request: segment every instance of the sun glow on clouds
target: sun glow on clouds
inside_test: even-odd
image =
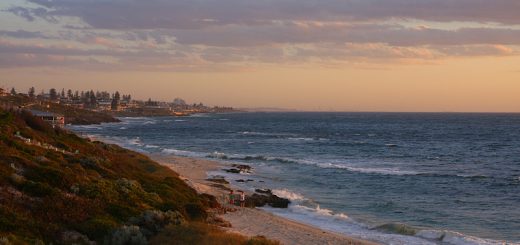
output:
[[[300,78],[298,70],[304,69],[321,73],[327,71],[328,76],[320,76],[329,81],[336,76],[346,75],[343,71],[369,73],[379,70],[392,70],[398,75],[412,66],[424,66],[432,69],[445,68],[455,60],[462,63],[478,60],[493,62],[479,68],[496,70],[501,65],[508,68],[510,59],[518,59],[520,50],[520,4],[515,0],[478,1],[470,0],[418,0],[411,4],[406,0],[288,0],[268,1],[246,0],[192,1],[176,0],[168,1],[156,0],[144,1],[124,0],[116,1],[94,0],[89,1],[73,0],[8,0],[0,2],[0,70],[20,83],[23,76],[16,74],[13,69],[34,70],[43,69],[61,71],[60,80],[75,76],[82,71],[94,74],[119,73],[134,71],[149,74],[181,74],[183,78],[200,82],[201,78],[194,79],[186,74],[195,73],[214,73],[227,74],[228,78],[219,76],[220,80],[205,78],[224,85],[224,79],[252,80],[243,73],[270,71],[276,75],[274,68],[295,72],[292,76],[285,74],[279,78],[312,82]],[[495,79],[507,81],[517,79],[520,74],[504,72]],[[371,76],[360,76],[360,80],[345,79],[352,84],[373,82]],[[450,73],[442,72],[436,75],[440,80],[453,79]],[[301,104],[286,103],[288,107],[310,108],[305,102]],[[486,82],[478,77],[467,81],[468,85]],[[478,69],[462,66],[466,73],[484,72]],[[508,84],[500,89],[507,91],[520,87]],[[258,101],[252,104],[241,102],[244,106],[263,105]],[[409,80],[399,86],[411,86],[415,81]],[[245,82],[232,85],[243,87],[251,83]],[[348,108],[343,105],[330,105],[331,108]],[[423,83],[434,82],[431,78],[425,78]],[[385,111],[385,103],[381,102],[379,108]],[[430,106],[426,110],[437,110]],[[367,110],[378,106],[365,107]]]

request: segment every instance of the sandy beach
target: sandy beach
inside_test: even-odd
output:
[[[377,243],[352,238],[344,235],[322,230],[318,228],[277,216],[257,208],[243,208],[237,207],[239,211],[233,212],[228,212],[220,217],[230,222],[232,226],[228,231],[240,233],[247,236],[264,236],[270,239],[277,240],[284,244],[290,245],[295,244],[357,244],[362,245],[367,244],[375,244]],[[208,171],[218,170],[222,168],[222,164],[218,162],[207,160],[173,156],[155,155],[150,155],[154,160],[169,167],[181,175],[181,178],[200,193],[205,193],[213,195],[217,197],[223,202],[222,197],[226,195],[227,191],[213,186],[215,183],[206,180]],[[228,187],[236,189],[232,186],[226,185]]]

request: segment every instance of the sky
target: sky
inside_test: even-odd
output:
[[[244,108],[282,108],[312,111],[520,112],[520,1],[514,0],[146,0],[1,0],[0,5],[0,87],[15,87],[22,92],[33,86],[39,91],[53,87],[60,88],[106,90],[132,94],[134,98],[170,101],[179,96],[191,102]]]

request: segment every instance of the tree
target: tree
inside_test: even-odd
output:
[[[10,93],[12,94],[10,95],[16,95],[17,93],[14,87],[12,88]]]
[[[116,91],[113,97],[115,100],[119,101],[120,99],[120,93],[117,91]]]
[[[49,91],[50,100],[56,100],[58,99],[58,95],[56,89],[52,88]]]
[[[60,95],[62,97],[60,98],[65,98],[65,91],[63,87]]]
[[[28,96],[32,98],[36,97],[35,96],[35,88],[33,87],[31,87],[28,92]]]
[[[71,89],[68,89],[67,93],[67,97],[69,100],[73,98],[73,94]]]
[[[95,93],[91,90],[90,93],[89,103],[92,108],[95,108],[97,105],[97,98]]]

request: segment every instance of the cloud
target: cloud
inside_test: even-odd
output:
[[[43,7],[37,8],[24,8],[18,7],[11,10],[28,19],[37,16],[51,18],[62,16],[74,16],[80,18],[93,27],[108,29],[152,29],[156,28],[175,29],[197,29],[209,26],[231,24],[244,24],[251,25],[279,20],[300,21],[304,20],[327,21],[357,21],[399,19],[415,19],[444,22],[459,21],[482,22],[494,22],[508,24],[520,24],[520,3],[516,0],[415,0],[411,2],[407,0],[266,0],[259,1],[255,0],[151,0],[146,1],[134,0],[118,0],[114,1],[98,0],[83,1],[79,0],[28,0]]]
[[[0,30],[0,36],[16,38],[25,39],[42,38],[46,39],[49,38],[49,37],[40,32],[34,32],[22,30],[12,31],[6,31]]]
[[[314,61],[326,62],[400,60],[433,60],[453,56],[497,56],[518,55],[520,43],[520,2],[515,0],[400,0],[146,0],[27,0],[30,4],[15,4],[2,12],[14,14],[26,20],[35,27],[45,26],[54,31],[43,33],[21,29],[17,31],[0,30],[0,55],[12,58],[20,65],[25,61],[30,65],[56,65],[62,62],[70,62],[71,66],[77,66],[88,61],[91,68],[97,62],[115,69],[179,69],[216,66],[220,68],[253,63],[271,63],[275,64]],[[2,41],[2,37],[12,42]],[[55,59],[46,63],[49,58]]]
[[[514,45],[520,44],[520,30],[501,28],[464,28],[456,30],[447,30],[424,28],[407,28],[399,25],[377,24],[318,23],[289,22],[270,25],[262,25],[252,28],[247,26],[231,25],[207,28],[203,30],[180,30],[173,32],[178,43],[226,47],[241,46],[251,46],[294,43],[383,43],[395,46],[445,45],[493,44]]]

